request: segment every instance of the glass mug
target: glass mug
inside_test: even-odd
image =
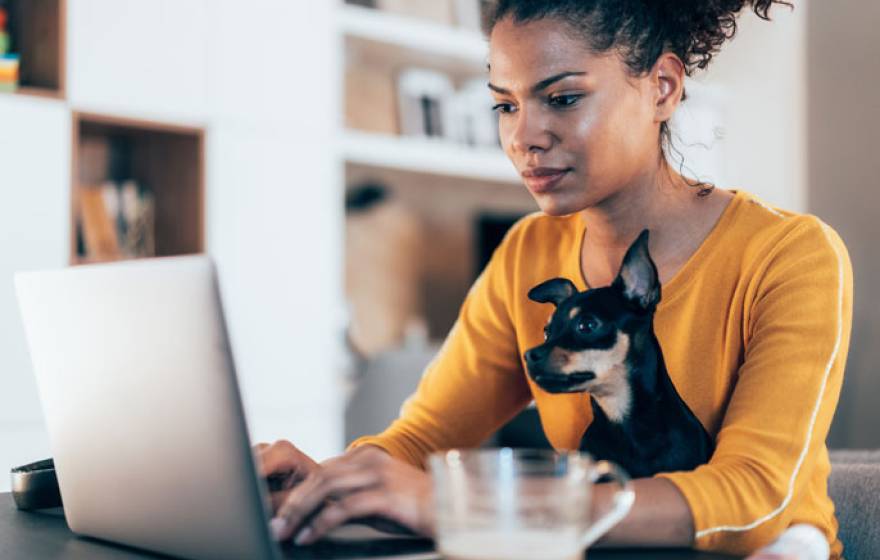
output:
[[[454,450],[430,455],[429,462],[434,484],[436,545],[445,558],[452,560],[570,560],[583,557],[585,549],[626,516],[636,498],[626,474],[617,464],[606,461],[595,462],[588,454],[577,452],[558,453],[547,450],[517,450],[505,449]],[[611,509],[598,519],[591,520],[590,500],[593,483],[605,476],[611,477],[620,487],[615,493]]]

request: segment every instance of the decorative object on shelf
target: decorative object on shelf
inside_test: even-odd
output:
[[[130,179],[120,183],[108,180],[99,186],[83,186],[79,193],[79,222],[82,230],[83,252],[79,255],[93,261],[109,261],[124,258],[143,258],[156,256],[155,245],[155,205],[152,193],[140,187],[136,181]]]
[[[82,142],[83,154],[88,154],[81,169],[81,176],[87,180],[79,190],[79,221],[82,239],[79,255],[91,261],[105,261],[123,258],[141,258],[155,256],[155,203],[153,194],[132,177],[132,146],[130,138],[120,135],[103,139],[92,137]]]
[[[400,345],[407,335],[417,330],[424,331],[425,323],[422,312],[421,287],[424,238],[422,224],[412,209],[391,195],[384,185],[372,182],[358,184],[346,195],[346,245],[345,288],[350,310],[349,341],[359,355],[369,357]]]
[[[0,56],[2,56],[10,53],[11,49],[11,37],[8,28],[8,20],[9,22],[8,11],[4,2],[0,0]]]
[[[428,20],[447,25],[453,25],[455,20],[453,16],[453,8],[450,0],[376,0],[376,7],[381,10],[389,12]]]
[[[116,232],[116,222],[113,217],[113,208],[107,207],[113,204],[105,186],[84,186],[78,191],[79,207],[79,221],[84,251],[81,256],[93,261],[101,262],[119,259],[121,255]]]
[[[492,101],[487,90],[485,78],[475,78],[468,81],[458,90],[451,95],[447,102],[447,109],[444,114],[445,120],[446,135],[451,141],[472,146],[500,146],[498,131],[498,120],[492,109]]]
[[[382,68],[376,63],[351,61],[346,65],[345,88],[345,128],[383,134],[397,134],[397,123],[394,86],[390,69]]]
[[[0,92],[13,92],[18,88],[20,65],[19,55],[11,53],[11,36],[8,28],[9,14],[4,2],[0,0]]]
[[[0,55],[0,92],[14,92],[18,88],[19,78],[19,55],[11,54]]]
[[[409,68],[399,72],[398,81],[399,126],[401,134],[410,136],[433,137],[444,137],[444,107],[455,91],[452,81],[449,77],[441,72],[427,69]]]

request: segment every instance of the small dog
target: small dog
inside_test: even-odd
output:
[[[668,375],[659,343],[653,331],[653,316],[660,299],[660,287],[657,270],[648,252],[648,230],[644,230],[628,249],[617,277],[610,286],[579,292],[570,280],[562,278],[548,280],[530,290],[527,297],[539,303],[553,303],[556,308],[544,330],[545,342],[524,353],[529,375],[538,386],[551,393],[589,392],[594,419],[582,439],[581,448],[597,459],[607,459],[618,463],[633,477],[645,477],[661,472],[693,469],[709,460],[714,448],[712,438],[680,397]]]

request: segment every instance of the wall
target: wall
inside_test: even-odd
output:
[[[64,104],[54,100],[5,95],[0,98],[0,168],[0,269],[0,492],[8,487],[7,467],[47,456],[50,447],[43,425],[40,406],[32,376],[12,280],[14,271],[21,269],[58,267],[66,264],[69,250],[69,221],[70,119]]]
[[[847,245],[854,268],[854,308],[853,331],[842,396],[829,441],[836,447],[880,447],[880,408],[877,403],[880,393],[880,303],[872,289],[880,285],[880,252],[877,248],[880,226],[877,215],[880,210],[880,191],[877,186],[880,169],[877,149],[880,144],[880,36],[880,4],[871,0],[856,0],[848,2],[811,2],[809,14],[808,40],[809,190],[809,210],[821,217],[839,232]]]
[[[772,21],[764,21],[751,12],[743,13],[739,19],[739,29],[733,40],[726,44],[706,72],[695,74],[695,81],[714,87],[720,95],[717,108],[722,116],[724,136],[715,148],[722,153],[720,186],[745,190],[754,193],[769,203],[789,210],[802,211],[806,209],[806,69],[806,24],[809,5],[799,1],[794,11],[778,6],[771,11]],[[688,100],[681,107],[687,111]]]
[[[343,445],[342,378],[342,167],[332,147],[341,119],[340,46],[334,31],[335,3],[258,0],[245,5],[233,0],[68,0],[67,63],[68,99],[50,100],[0,94],[0,169],[2,173],[0,212],[0,474],[12,465],[48,456],[49,448],[12,287],[12,275],[15,270],[63,267],[68,261],[70,226],[70,112],[76,110],[204,127],[206,131],[206,192],[207,250],[217,260],[230,334],[253,440],[289,438],[320,459],[339,452]],[[0,492],[8,487],[8,478],[0,477]]]

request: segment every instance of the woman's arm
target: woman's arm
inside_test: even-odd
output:
[[[437,356],[426,369],[416,391],[402,406],[400,417],[381,434],[357,439],[350,447],[370,444],[383,448],[393,456],[415,466],[424,468],[426,456],[439,449],[476,447],[528,404],[532,396],[524,374],[514,324],[509,307],[511,275],[515,274],[513,246],[522,229],[521,222],[511,229],[468,294],[460,310],[458,318]]]
[[[627,516],[597,543],[600,547],[628,546],[689,547],[693,545],[694,526],[692,513],[688,504],[679,490],[670,481],[660,478],[645,478],[632,481],[636,497],[635,503]],[[608,484],[597,484],[594,489],[592,505],[592,516],[595,520],[611,507],[611,502],[616,486]]]
[[[768,544],[794,523],[813,523],[822,529],[829,541],[833,543],[835,527],[826,482],[830,467],[825,441],[842,384],[852,319],[852,269],[843,243],[832,230],[813,217],[795,217],[765,249],[762,268],[749,282],[750,302],[745,311],[744,358],[736,376],[735,385],[726,408],[711,460],[693,471],[660,474],[678,487],[693,513],[695,547],[746,555]]]

